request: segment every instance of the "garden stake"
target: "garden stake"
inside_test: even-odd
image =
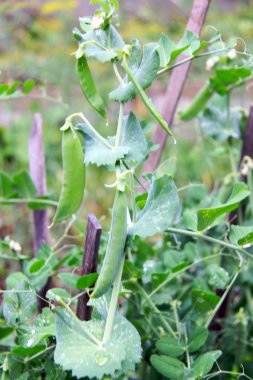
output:
[[[33,182],[35,186],[37,191],[36,195],[41,196],[46,195],[46,177],[45,160],[43,138],[43,132],[42,119],[41,114],[38,113],[34,115],[33,125],[30,134],[29,143],[29,163],[30,175]],[[49,244],[48,219],[47,209],[40,210],[33,210],[34,240],[34,256],[36,256],[43,242]],[[43,300],[47,291],[50,287],[50,277],[47,282],[44,286],[39,293],[38,304],[38,311],[41,312],[42,308],[47,306],[47,302]]]
[[[90,214],[88,216],[88,220],[86,234],[86,238],[84,250],[82,269],[81,275],[85,275],[96,272],[97,266],[99,246],[102,228],[95,216],[96,215]],[[87,321],[91,319],[92,307],[86,306],[89,300],[89,296],[87,292],[85,294],[78,298],[77,311],[77,317],[82,320],[86,320]]]
[[[191,60],[182,65],[177,67],[172,70],[171,77],[165,94],[163,98],[163,102],[161,108],[161,114],[167,122],[170,128],[174,118],[174,117],[189,70],[191,66]],[[192,9],[187,25],[186,30],[191,31],[196,35],[199,35],[204,24],[206,16],[211,0],[195,0]],[[142,172],[154,172],[159,163],[168,135],[159,125],[153,133],[152,139],[154,143],[159,145],[158,149],[150,154],[148,159],[143,167]],[[182,56],[181,54],[176,62],[182,60]]]

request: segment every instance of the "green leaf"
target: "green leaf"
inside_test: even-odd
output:
[[[140,124],[133,112],[132,111],[129,115],[124,117],[123,125],[120,143],[120,146],[126,149],[128,153],[124,157],[125,161],[131,166],[133,166],[143,161],[147,153],[148,145],[144,134]]]
[[[211,264],[213,265],[208,266],[207,270],[208,278],[208,283],[215,289],[225,289],[226,286],[229,280],[229,276],[228,272],[221,267],[216,264]]]
[[[80,277],[77,281],[76,285],[77,289],[81,290],[90,288],[91,287],[94,285],[98,277],[98,274],[96,273],[89,273],[91,274],[84,275]]]
[[[39,345],[35,347],[27,347],[27,348],[19,346],[14,347],[11,352],[17,356],[23,357],[27,357],[27,358],[32,356],[36,354],[45,350],[46,346],[42,345]]]
[[[199,356],[193,364],[192,367],[192,371],[195,377],[199,377],[202,378],[202,377],[210,372],[216,360],[221,356],[222,352],[218,350],[213,351],[207,352]]]
[[[17,81],[13,83],[9,88],[7,92],[8,97],[9,95],[13,95],[16,90],[22,83],[19,81]]]
[[[81,277],[73,273],[60,273],[57,275],[64,283],[64,284],[70,288],[77,288],[77,282],[80,278]]]
[[[190,352],[194,352],[196,351],[204,345],[208,336],[208,330],[205,328],[201,326],[199,326],[195,328],[188,338],[188,351]]]
[[[237,208],[242,200],[248,197],[250,193],[248,189],[247,185],[241,182],[234,183],[234,185],[230,196],[226,203],[220,206],[211,208],[205,208],[198,210],[197,214],[198,218],[198,230],[201,231],[212,225],[218,217],[234,210]]]
[[[181,355],[185,351],[185,347],[179,342],[179,340],[172,337],[163,337],[156,342],[156,346],[159,351],[163,354],[165,354],[171,357],[177,357]]]
[[[146,203],[144,207],[141,211],[138,216],[137,221],[134,225],[130,226],[128,231],[130,235],[137,235],[143,238],[148,237],[160,232],[165,231],[168,226],[174,221],[179,209],[179,201],[176,187],[171,177],[164,175],[166,176],[161,177],[158,179],[153,180],[148,196]]]
[[[133,70],[133,74],[136,80],[142,89],[148,88],[156,77],[160,64],[159,55],[157,49],[159,45],[152,43],[144,45],[143,49],[143,53],[141,61],[138,67]],[[133,99],[137,94],[137,92],[132,82],[126,79],[125,84],[120,86],[109,94],[110,99],[115,101],[126,102]],[[130,62],[131,64],[131,57]]]
[[[40,271],[40,269],[44,266],[45,262],[43,259],[41,259],[33,258],[28,264],[26,268],[26,272],[31,275],[31,274],[35,274]]]
[[[86,98],[92,107],[105,119],[107,119],[107,115],[105,107],[103,100],[97,90],[91,73],[85,55],[82,56],[82,57],[77,60],[77,69],[80,82],[83,92]]]
[[[70,298],[71,300],[71,296],[70,294],[67,290],[59,288],[53,288],[49,290],[48,290],[46,294],[46,298],[48,298],[50,300],[56,301],[57,297],[58,297],[62,298],[65,302],[69,302]]]
[[[240,226],[232,225],[230,231],[229,237],[232,243],[237,244],[246,248],[252,245],[253,241],[253,226]]]
[[[118,56],[118,51],[123,49],[125,45],[123,40],[119,34],[111,24],[109,30],[105,31],[100,29],[95,31],[91,30],[82,36],[86,44],[83,52],[85,53],[87,58],[91,57],[95,59],[100,62],[106,62],[110,61]],[[79,50],[81,49],[80,54],[77,53],[77,58],[79,58],[83,55],[82,52],[82,45],[80,45]]]
[[[100,5],[102,9],[105,13],[107,16],[111,16],[114,12],[114,11],[118,9],[119,5],[117,0],[90,0],[90,4],[100,4]]]
[[[0,198],[10,198],[14,196],[15,195],[15,191],[13,182],[12,180],[5,172],[1,171],[0,172]]]
[[[160,65],[161,67],[165,67],[170,63],[171,57],[172,52],[175,51],[176,47],[176,45],[168,36],[163,34],[161,38],[160,38],[158,42],[159,44],[158,52],[160,57]]]
[[[243,83],[243,79],[249,77],[252,73],[250,69],[243,67],[232,67],[228,68],[220,69],[216,69],[215,76],[211,78],[210,77],[210,82],[212,85],[215,91],[221,95],[226,95],[231,89],[232,88],[239,86]]]
[[[14,175],[12,179],[17,192],[19,198],[33,198],[36,194],[36,189],[29,175],[26,171],[21,171],[21,172]]]
[[[29,94],[31,92],[35,85],[35,81],[30,79],[26,80],[23,84],[22,88],[22,92],[25,94]]]
[[[140,337],[136,329],[121,315],[117,312],[114,319],[113,329],[111,337],[104,345],[95,343],[87,337],[87,332],[95,336],[100,341],[102,340],[107,313],[108,305],[103,296],[100,299],[92,301],[91,306],[94,306],[96,310],[91,321],[85,322],[75,319],[65,310],[61,308],[57,309],[56,324],[56,339],[57,343],[54,355],[55,363],[61,365],[64,370],[72,370],[72,376],[79,378],[85,377],[102,379],[104,375],[106,375],[114,377],[117,370],[126,373],[130,370],[134,370],[135,363],[139,361],[141,356],[141,346]]]
[[[200,118],[200,126],[202,131],[205,135],[209,136],[218,141],[224,141],[230,138],[239,139],[241,138],[241,125],[244,119],[244,115],[241,109],[235,107],[231,107],[229,111],[229,117],[228,115],[226,105],[226,98],[220,96],[215,98],[208,104]]]
[[[213,310],[220,300],[220,297],[215,294],[216,293],[208,292],[198,289],[193,289],[192,292],[192,303],[195,310],[201,312],[206,312],[212,310]]]
[[[184,370],[184,366],[183,362],[182,362],[177,359],[166,356],[151,355],[150,361],[152,365],[159,373],[167,378],[172,379],[180,379],[183,374]]]
[[[30,285],[21,279],[15,287],[15,289],[9,289],[9,292],[4,293],[4,298],[3,313],[5,318],[10,324],[15,325],[21,323],[27,323],[32,317],[37,309],[37,301],[36,296]]]
[[[8,87],[8,84],[0,84],[0,96],[5,93],[8,89],[9,85]]]

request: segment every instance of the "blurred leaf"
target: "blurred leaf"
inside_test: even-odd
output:
[[[234,244],[238,244],[238,245],[247,247],[253,244],[253,226],[241,226],[231,225],[229,237],[232,243],[233,242]]]
[[[18,194],[18,197],[21,198],[31,198],[35,196],[36,194],[36,190],[35,186],[32,181],[28,173],[29,172],[23,171],[19,173],[18,173],[13,176],[13,182]]]
[[[65,302],[69,302],[70,298],[71,300],[71,296],[70,294],[67,290],[59,288],[53,288],[49,290],[48,290],[46,294],[46,298],[50,299],[48,300],[56,301],[58,296],[59,297],[62,298]]]
[[[26,268],[27,273],[30,274],[35,274],[44,266],[45,262],[43,259],[41,259],[33,258],[28,264]]]
[[[215,289],[225,289],[226,286],[229,280],[229,275],[227,271],[225,271],[221,266],[220,268],[217,264],[213,264],[209,266],[208,266],[207,270],[208,278],[208,283]]]
[[[159,373],[165,377],[171,379],[180,379],[183,374],[184,370],[184,366],[183,362],[182,362],[177,359],[162,355],[162,356],[155,355],[151,355],[150,361],[152,365],[157,371]]]
[[[30,79],[26,80],[23,84],[22,88],[22,92],[25,94],[29,94],[31,92],[35,85],[35,81]]]
[[[208,336],[208,330],[205,328],[201,326],[199,326],[195,328],[188,338],[188,348],[189,352],[194,352],[196,351],[204,345]]]
[[[91,273],[82,276],[78,279],[76,285],[77,289],[81,290],[90,288],[90,287],[94,285],[98,277],[98,274],[96,273]]]
[[[64,283],[64,284],[70,288],[77,288],[77,282],[80,278],[81,277],[73,273],[60,273],[56,276],[59,277]]]
[[[215,293],[208,292],[198,289],[193,289],[192,292],[192,300],[193,308],[198,311],[201,312],[206,312],[214,309],[220,299]]]
[[[207,352],[199,356],[196,360],[192,365],[192,369],[193,373],[196,378],[202,378],[202,377],[210,372],[213,366],[217,359],[221,356],[222,352],[218,350],[214,351]]]
[[[178,339],[176,339],[172,337],[163,337],[156,342],[156,346],[159,351],[163,354],[168,355],[172,357],[177,357],[184,353],[185,349],[184,345],[181,344]]]
[[[199,209],[197,213],[198,219],[198,230],[201,231],[212,225],[218,217],[234,210],[238,207],[241,201],[249,196],[250,193],[246,184],[241,182],[238,182],[233,185],[233,188],[231,194],[227,202],[220,206],[211,208],[207,208]]]
[[[14,185],[12,180],[5,172],[1,171],[0,172],[0,198],[10,198],[14,196],[15,194]]]
[[[220,69],[221,68],[216,69],[214,77],[210,78],[210,82],[212,86],[217,93],[221,95],[224,95],[228,93],[231,89],[231,88],[239,86],[243,83],[242,80],[246,78],[251,76],[251,70],[245,67],[232,67],[228,68]]]

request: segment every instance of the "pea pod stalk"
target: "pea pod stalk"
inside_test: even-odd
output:
[[[103,264],[97,281],[93,293],[91,294],[91,298],[97,298],[102,296],[111,286],[114,282],[117,276],[120,266],[121,261],[124,256],[125,245],[127,236],[127,206],[126,193],[116,189],[116,193],[113,206],[111,227],[110,230],[109,239]]]

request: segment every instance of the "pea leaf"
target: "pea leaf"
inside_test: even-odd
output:
[[[192,292],[192,303],[195,310],[201,312],[206,312],[211,310],[215,308],[220,299],[221,298],[214,293],[210,292],[208,292],[198,289],[193,289]]]
[[[242,80],[250,76],[252,72],[251,71],[251,70],[245,67],[232,67],[230,68],[216,69],[215,76],[211,78],[210,77],[210,82],[215,91],[221,95],[224,95],[228,93],[231,89],[231,88],[240,86],[243,82]]]
[[[237,244],[242,246],[246,248],[247,247],[252,245],[253,241],[253,226],[238,226],[232,225],[230,231],[229,237],[232,243]]]
[[[156,346],[159,351],[163,354],[169,355],[171,357],[177,357],[181,355],[185,350],[185,348],[179,341],[179,340],[172,337],[163,337],[156,342]]]
[[[208,278],[208,283],[215,289],[225,289],[226,286],[229,280],[229,275],[227,271],[221,267],[216,264],[211,264],[213,265],[208,266],[207,270]]]
[[[43,266],[44,266],[45,262],[43,259],[41,259],[33,258],[28,264],[26,268],[26,272],[31,275],[35,274],[40,271]]]
[[[35,186],[32,181],[27,171],[22,171],[21,172],[14,175],[12,180],[13,180],[14,185],[18,194],[19,198],[31,198],[35,196],[36,194],[36,190]]]
[[[53,288],[49,290],[48,290],[46,294],[46,297],[47,299],[55,301],[58,295],[60,297],[66,302],[70,302],[68,301],[72,298],[71,297],[70,293],[66,290],[61,288]]]
[[[182,362],[177,359],[167,356],[162,355],[162,356],[155,355],[151,355],[150,361],[152,365],[157,371],[158,372],[165,377],[171,379],[180,379],[183,374],[184,370],[184,366],[183,362]]]
[[[83,35],[83,40],[85,44],[83,48],[82,42],[77,53],[77,58],[80,58],[84,53],[87,58],[93,57],[95,59],[100,62],[106,62],[110,61],[118,56],[118,51],[123,49],[125,44],[123,40],[119,34],[114,27],[110,24],[109,30],[105,31],[101,29],[97,30],[91,30],[87,32],[87,33]]]
[[[138,67],[132,70],[135,78],[138,83],[143,90],[149,87],[155,78],[160,65],[159,55],[157,50],[158,44],[150,43],[143,46],[143,55],[140,63]],[[130,82],[126,77],[125,84],[120,86],[109,94],[110,99],[115,101],[126,102],[133,99],[137,93],[135,88],[131,81]],[[133,68],[130,66],[131,70]],[[131,58],[130,61],[131,64]]]
[[[22,88],[22,92],[25,94],[29,94],[31,92],[35,85],[35,81],[30,79],[26,80],[23,84]]]
[[[77,288],[77,282],[79,279],[81,277],[73,273],[59,273],[57,276],[63,281],[65,285],[66,285],[70,288]]]
[[[188,348],[189,352],[194,352],[204,345],[208,336],[208,330],[205,328],[201,326],[199,326],[195,328],[188,338]]]
[[[176,187],[171,177],[165,175],[157,179],[153,179],[146,203],[142,210],[140,212],[138,216],[137,221],[134,225],[130,226],[128,231],[130,235],[137,235],[143,238],[149,237],[159,232],[165,231],[168,226],[174,221],[179,209],[179,201]]]
[[[0,198],[10,198],[14,196],[16,192],[14,188],[14,185],[12,180],[5,172],[1,171],[0,172]]]
[[[198,378],[202,378],[202,377],[210,372],[216,360],[221,356],[222,352],[218,350],[213,351],[207,352],[199,356],[196,360],[192,365],[192,371],[195,377]]]
[[[141,352],[141,346],[140,337],[133,325],[117,312],[114,321],[113,329],[111,337],[104,345],[96,344],[87,337],[87,332],[93,335],[95,334],[98,340],[102,340],[108,307],[105,297],[101,297],[100,299],[92,301],[91,305],[95,307],[97,313],[93,313],[93,320],[86,322],[79,321],[75,319],[65,310],[61,308],[57,309],[56,321],[56,349],[54,355],[55,363],[61,365],[64,370],[71,370],[73,376],[80,378],[87,377],[91,378],[95,377],[101,380],[105,374],[114,377],[116,371],[121,371],[126,374],[129,370],[134,370],[135,364],[140,360]]]
[[[96,273],[91,273],[80,277],[77,281],[76,285],[77,289],[81,290],[90,288],[93,284],[94,285],[98,277],[98,274]]]
[[[234,185],[230,196],[226,203],[220,206],[211,208],[207,208],[199,209],[197,213],[198,219],[198,230],[201,231],[212,225],[218,217],[234,210],[237,208],[242,200],[249,196],[250,193],[248,189],[247,185],[241,182],[234,183]]]

